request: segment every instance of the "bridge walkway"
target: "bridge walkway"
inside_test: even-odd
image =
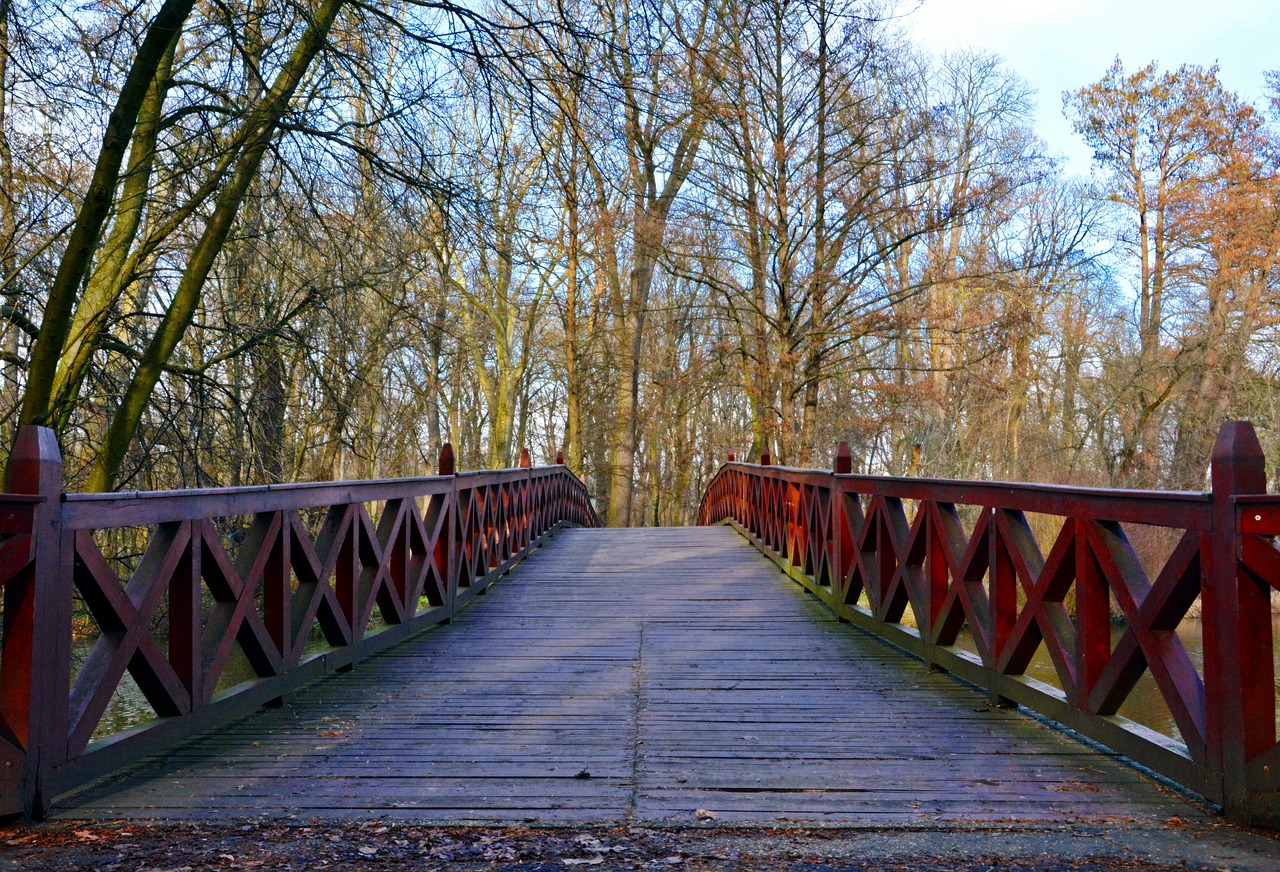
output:
[[[943,674],[930,674],[905,653],[840,624],[732,529],[696,528],[562,531],[447,626],[438,627],[302,690],[283,707],[246,718],[69,795],[56,814],[67,819],[385,818],[417,821],[693,823],[699,809],[724,822],[817,822],[895,826],[1112,823],[1210,819],[1208,814],[1110,754],[1015,711],[990,708],[980,693]]]

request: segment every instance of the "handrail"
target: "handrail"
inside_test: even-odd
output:
[[[5,629],[0,657],[0,813],[41,818],[56,795],[264,704],[276,704],[304,683],[352,664],[426,627],[445,621],[560,527],[600,525],[584,485],[562,465],[531,468],[525,451],[520,468],[454,474],[451,445],[443,447],[437,476],[368,481],[343,481],[159,492],[62,494],[60,453],[52,430],[23,427],[11,458],[6,493],[0,495],[0,585],[3,589]],[[106,736],[97,735],[104,712],[127,670],[157,716],[152,721]],[[87,611],[78,618],[98,634],[77,670],[71,652],[76,595]],[[235,648],[242,652],[257,677],[228,688],[218,686]],[[106,542],[124,536],[137,552],[131,561],[116,559]]]
[[[1212,465],[1211,493],[1133,491],[1036,484],[917,479],[849,474],[848,446],[840,445],[835,472],[733,462],[725,463],[709,481],[699,509],[699,524],[730,523],[838,616],[989,691],[992,701],[1024,705],[1118,751],[1220,805],[1233,820],[1280,825],[1280,747],[1278,743],[1270,594],[1280,586],[1280,496],[1266,494],[1262,451],[1250,423],[1227,422],[1217,438]],[[1182,736],[1181,743],[1116,714],[1145,672],[1149,671]],[[1125,532],[1126,523],[1173,528],[1178,541],[1166,561],[1149,572]],[[1198,598],[1202,609],[1204,667],[1196,668],[1176,629]],[[1047,648],[1062,690],[1029,677],[1025,671],[1041,643]],[[1056,516],[1062,527],[1042,550],[1026,513]],[[966,624],[972,633],[976,655],[955,644]],[[1123,615],[1123,632],[1112,643],[1113,607]],[[964,523],[958,506],[970,506]]]

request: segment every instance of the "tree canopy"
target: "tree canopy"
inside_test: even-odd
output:
[[[1033,131],[1030,88],[1000,58],[976,53],[932,56],[917,50],[875,3],[852,0],[438,2],[434,0],[97,0],[66,4],[0,0],[0,278],[4,312],[0,421],[51,425],[60,435],[71,489],[145,489],[422,474],[447,439],[465,468],[511,466],[525,445],[544,462],[562,450],[616,524],[687,523],[705,478],[728,454],[824,467],[837,440],[848,440],[862,472],[1200,489],[1216,425],[1227,416],[1254,419],[1266,443],[1280,442],[1276,340],[1280,276],[1280,73],[1270,76],[1270,111],[1223,87],[1215,68],[1114,65],[1063,98],[1064,111],[1096,156],[1090,179],[1067,178]]]

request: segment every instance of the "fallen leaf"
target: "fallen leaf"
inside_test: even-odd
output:
[[[357,849],[360,854],[366,856],[372,856],[376,854],[378,850],[377,848],[369,846],[362,846]]]
[[[589,859],[565,859],[561,861],[567,866],[590,866],[603,864],[604,860],[603,855],[598,855]]]
[[[718,820],[718,814],[713,811],[705,809],[696,809],[694,815],[698,820],[709,821],[713,821]]]

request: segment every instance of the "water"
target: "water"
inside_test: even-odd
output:
[[[1117,714],[1179,741],[1184,741],[1149,669],[1144,672]],[[1179,624],[1177,632],[1197,672],[1203,676],[1203,627],[1200,618],[1186,618]],[[1046,646],[1041,643],[1026,672],[1028,676],[1061,689],[1061,683]],[[1277,641],[1273,654],[1276,660],[1276,693],[1280,699],[1280,615],[1272,615],[1272,638]],[[958,641],[959,647],[976,652],[969,629],[966,624]],[[1126,631],[1123,625],[1117,625],[1112,628],[1112,649]],[[1278,733],[1280,733],[1280,708],[1277,712]]]
[[[155,717],[155,712],[127,669],[106,708],[93,736],[92,740],[98,740],[147,722]],[[257,677],[249,662],[236,645],[217,685],[219,692]],[[88,655],[95,640],[73,641],[72,650],[73,669],[78,669]],[[158,639],[162,651],[166,646],[165,640]]]

